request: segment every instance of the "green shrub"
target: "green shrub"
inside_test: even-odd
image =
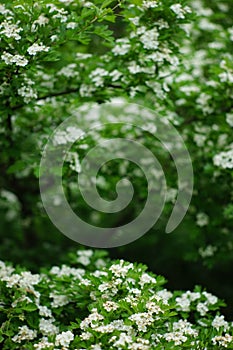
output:
[[[135,264],[120,260],[112,261],[107,258],[105,251],[80,250],[75,254],[70,255],[70,265],[54,266],[49,269],[45,269],[38,274],[34,274],[19,267],[14,268],[7,264],[1,262],[0,266],[1,310],[0,318],[2,324],[0,332],[0,341],[4,350],[13,349],[99,349],[139,349],[143,350],[158,349],[216,349],[233,348],[232,324],[226,321],[220,311],[220,307],[224,305],[218,298],[196,286],[195,291],[179,291],[171,292],[164,288],[165,278],[146,271],[147,267],[141,264]]]

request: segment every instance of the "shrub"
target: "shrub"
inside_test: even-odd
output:
[[[75,254],[70,254],[70,265],[54,266],[49,269],[45,269],[36,275],[19,267],[15,267],[0,262],[1,314],[0,318],[2,323],[0,334],[2,349],[81,349],[139,349],[143,350],[156,349],[216,349],[233,348],[232,324],[226,321],[220,311],[220,307],[224,305],[218,298],[196,286],[195,291],[180,291],[170,292],[164,287],[165,279],[147,271],[147,266],[140,264],[132,263],[122,260],[110,261],[104,251],[80,250]]]

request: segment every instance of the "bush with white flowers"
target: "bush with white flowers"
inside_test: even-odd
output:
[[[110,261],[104,251],[80,250],[70,255],[70,265],[54,266],[37,274],[33,274],[18,267],[13,267],[3,262],[0,263],[1,315],[0,343],[2,349],[58,349],[91,349],[101,350],[120,349],[146,350],[159,349],[185,349],[200,350],[233,348],[233,327],[231,322],[227,322],[220,312],[220,307],[224,305],[217,297],[198,287],[193,291],[178,291],[170,292],[164,287],[165,279],[147,271],[147,266],[140,264],[132,263],[122,260]]]
[[[160,118],[173,124],[184,139],[193,161],[194,175],[194,188],[192,201],[186,217],[173,235],[165,238],[164,230],[177,196],[177,182],[176,169],[168,154],[161,150],[149,131],[156,131],[153,121],[147,122],[145,116],[140,116],[148,132],[121,128],[119,124],[89,135],[73,145],[64,163],[64,190],[73,210],[81,214],[83,219],[99,226],[117,226],[136,216],[141,210],[147,194],[147,184],[141,172],[129,162],[116,161],[102,167],[97,179],[97,186],[101,196],[111,200],[115,198],[116,183],[126,175],[134,184],[136,196],[123,216],[110,216],[91,210],[81,200],[77,201],[77,175],[82,171],[81,160],[101,136],[112,137],[135,138],[152,151],[165,169],[168,190],[164,212],[154,229],[137,242],[112,253],[133,257],[139,261],[148,261],[150,268],[156,270],[159,263],[162,268],[167,261],[190,260],[195,268],[195,262],[205,273],[205,266],[216,266],[228,286],[221,292],[231,296],[233,206],[232,176],[233,162],[233,20],[232,0],[90,0],[66,0],[14,1],[2,0],[0,6],[0,170],[0,228],[1,236],[0,255],[2,260],[12,260],[31,271],[1,263],[1,297],[0,301],[1,339],[4,349],[122,349],[211,349],[232,348],[232,327],[219,312],[221,302],[212,295],[198,288],[193,292],[169,292],[162,287],[164,279],[145,272],[145,267],[121,261],[111,262],[99,252],[85,251],[71,257],[71,264],[61,265],[66,260],[64,252],[74,247],[51,224],[41,204],[38,181],[40,163],[43,147],[54,130],[63,121],[81,111],[85,114],[79,128],[89,128],[99,117],[90,113],[91,106],[116,99],[137,103],[157,111]],[[54,146],[58,147],[67,143],[72,135],[70,131],[56,135]],[[49,266],[57,260],[60,267],[46,268],[36,274],[30,273],[38,271],[38,265]],[[147,166],[156,183],[160,175]],[[174,275],[174,264],[170,264],[170,274]],[[213,279],[217,288],[222,289],[217,279]],[[180,278],[192,278],[192,274],[187,273]],[[104,122],[112,121],[110,114]],[[54,203],[58,203],[60,198],[54,198]]]

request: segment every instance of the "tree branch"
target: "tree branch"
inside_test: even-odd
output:
[[[79,90],[79,88],[72,88],[74,89],[64,90],[66,91],[55,92],[39,97],[33,101],[32,102],[48,99],[47,98],[59,97],[60,96],[68,95],[72,93],[77,93]],[[25,104],[18,104],[20,105],[12,106],[11,109],[13,111],[17,110],[25,106]],[[108,85],[107,88],[121,89],[122,87],[119,85]]]

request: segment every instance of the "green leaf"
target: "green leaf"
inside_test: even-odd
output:
[[[12,165],[8,168],[7,173],[9,174],[16,173],[16,172],[24,170],[26,166],[26,164],[23,160],[19,160],[17,161]]]
[[[106,8],[107,7],[111,4],[115,2],[116,1],[110,0],[107,0],[103,1],[101,8],[102,9]]]
[[[22,306],[22,310],[31,312],[37,310],[37,306],[33,304],[27,304],[29,305]]]
[[[113,32],[107,28],[109,27],[107,26],[99,26],[95,28],[94,33],[95,34],[101,37],[110,42],[113,42],[113,38],[112,36]]]

